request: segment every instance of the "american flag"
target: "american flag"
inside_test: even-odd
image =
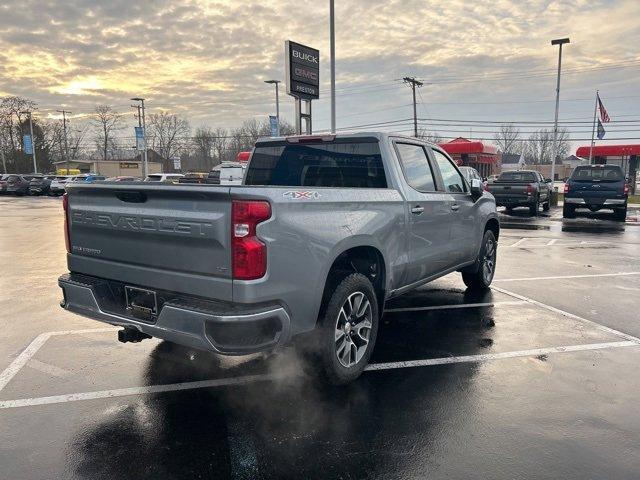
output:
[[[600,116],[603,123],[607,123],[610,122],[610,118],[599,96],[599,94],[597,94],[598,105],[599,105]]]

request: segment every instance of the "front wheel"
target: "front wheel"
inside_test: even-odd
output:
[[[465,284],[469,289],[476,290],[488,289],[492,282],[494,276],[497,256],[497,242],[494,234],[491,230],[487,230],[484,235],[482,245],[476,262],[474,271],[462,272],[462,277]]]
[[[334,289],[330,297],[320,323],[318,332],[320,345],[319,355],[323,374],[329,382],[339,385],[348,383],[359,377],[368,363],[376,340],[378,325],[378,306],[375,292],[371,283],[365,275],[354,273],[343,279]]]

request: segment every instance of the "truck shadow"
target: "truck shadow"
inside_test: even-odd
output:
[[[275,379],[230,387],[190,390],[131,397],[78,430],[70,442],[67,458],[74,475],[83,478],[354,478],[385,476],[392,464],[396,475],[433,450],[446,434],[452,411],[474,411],[476,407],[473,383],[478,368],[477,364],[459,364],[366,373],[351,385],[339,387],[328,385],[305,373],[304,360],[292,349],[267,357],[260,355],[234,358],[215,356],[163,342],[155,348],[144,371],[146,385],[161,385],[197,379],[225,378],[267,373],[275,375]],[[454,310],[384,314],[372,362],[414,360],[462,354],[474,355],[492,344],[493,307]],[[412,299],[393,302],[394,307],[405,302],[427,306],[429,301],[440,302],[447,292],[417,290]],[[475,295],[457,291],[448,300],[467,303],[491,302],[491,294]],[[463,417],[455,422],[472,421]]]

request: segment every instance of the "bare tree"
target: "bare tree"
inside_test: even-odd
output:
[[[228,132],[226,129],[218,127],[214,132],[214,148],[216,155],[216,164],[222,163],[226,158],[228,150],[229,143]]]
[[[111,106],[105,105],[100,105],[95,108],[95,117],[92,121],[95,128],[95,138],[98,149],[101,153],[102,160],[108,160],[109,152],[114,150],[116,145],[115,136],[115,131],[119,130],[120,118],[119,114],[114,111]]]
[[[170,159],[178,154],[183,147],[187,144],[187,138],[191,130],[189,123],[186,119],[167,112],[160,112],[162,113],[149,115],[148,126],[149,124],[149,136],[151,147],[162,157],[164,165],[166,171],[173,170],[173,165]]]
[[[512,124],[501,124],[499,132],[495,134],[494,139],[500,150],[504,153],[518,154],[522,152],[522,143],[520,140],[520,130]]]
[[[536,165],[552,163],[553,149],[553,131],[546,129],[540,129],[531,134],[525,145],[525,155],[531,164]],[[570,146],[570,138],[567,129],[558,129],[557,141],[556,162],[567,156]]]
[[[193,139],[193,144],[195,148],[195,160],[196,162],[195,169],[199,171],[204,170],[209,170],[213,162],[212,157],[212,153],[215,143],[215,134],[210,127],[200,127],[196,129]]]
[[[437,133],[433,132],[429,132],[427,129],[423,128],[418,131],[418,138],[428,141],[432,143],[437,144],[441,143],[445,140],[442,136]]]

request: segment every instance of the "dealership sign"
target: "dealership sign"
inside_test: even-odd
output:
[[[301,99],[310,100],[319,99],[319,51],[315,49],[290,41],[285,41],[285,48],[286,84],[288,94]]]

